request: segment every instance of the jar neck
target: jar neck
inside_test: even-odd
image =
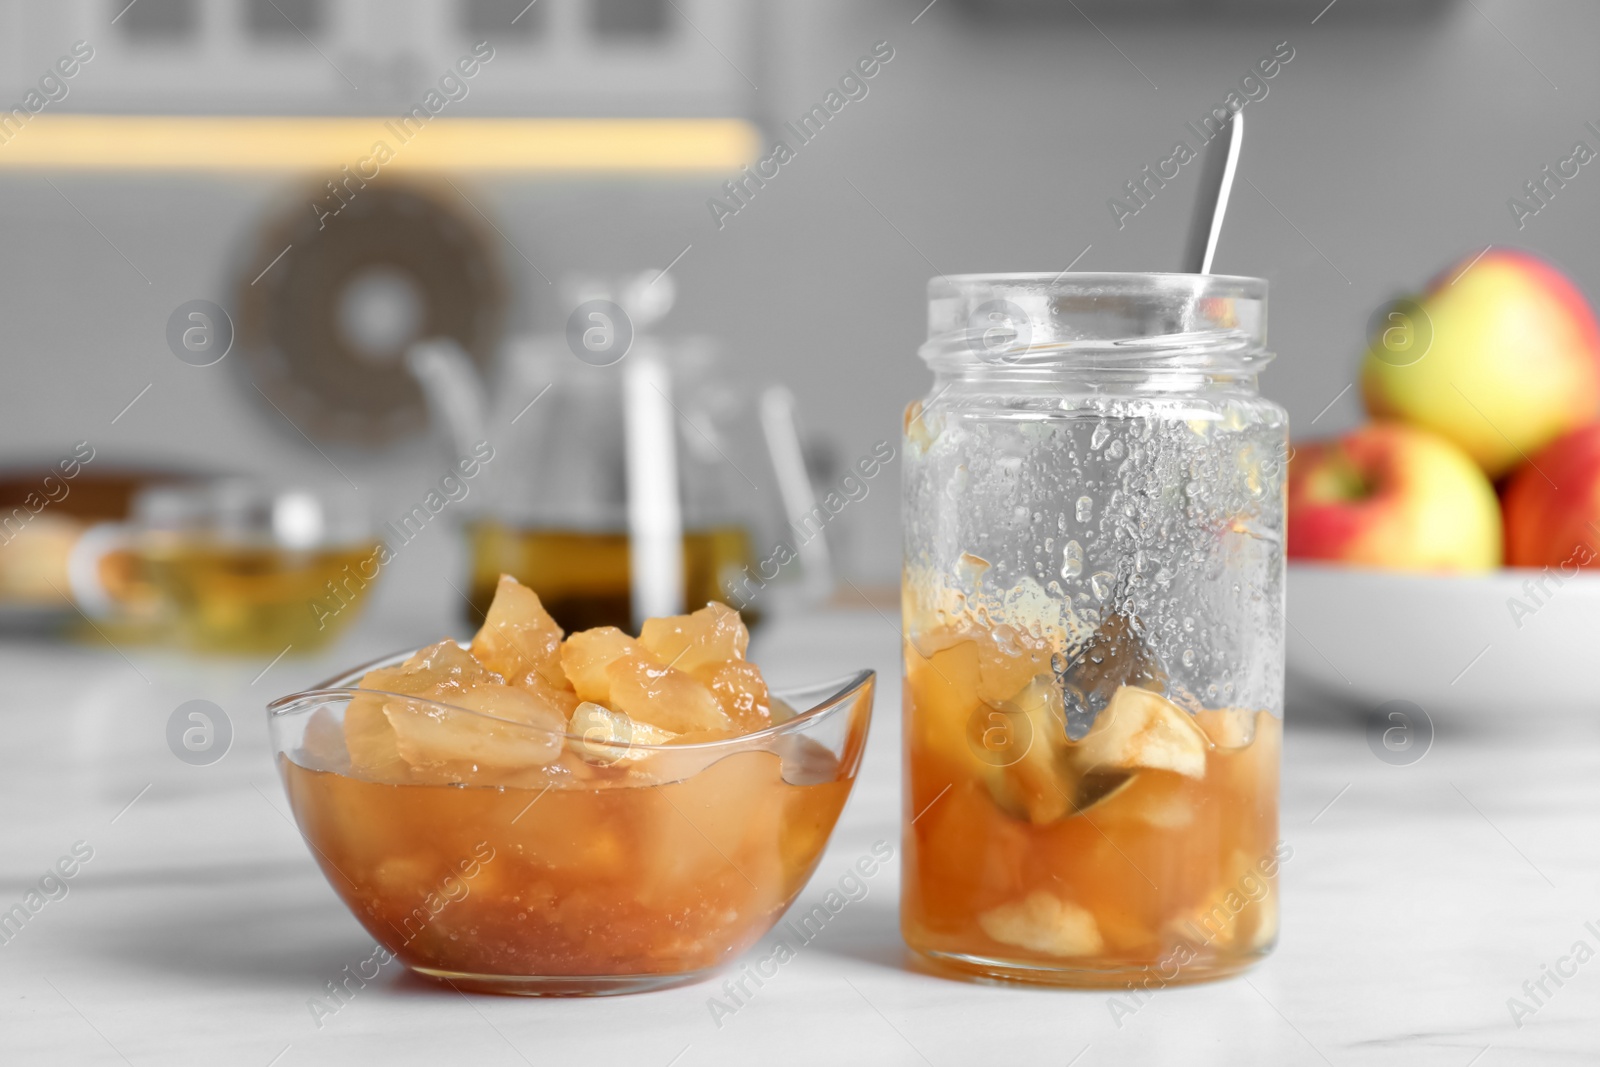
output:
[[[1272,356],[1266,349],[1266,283],[1260,279],[1186,274],[1062,274],[1054,275],[970,275],[937,277],[929,282],[928,337],[918,352],[942,382],[990,383],[1003,390],[1069,389],[1092,392],[1255,391],[1255,377]]]
[[[1035,397],[1085,395],[1132,396],[1259,395],[1257,369],[1172,367],[1005,367],[962,365],[948,365],[934,368],[934,382],[930,395]]]

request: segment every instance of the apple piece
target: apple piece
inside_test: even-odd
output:
[[[949,642],[926,655],[911,641],[903,642],[904,675],[910,680],[907,689],[917,694],[917,713],[905,724],[921,749],[956,767],[966,768],[975,756],[969,731],[972,719],[983,706],[975,697],[979,674],[977,647],[973,640]]]
[[[998,805],[1009,814],[1039,826],[1056,821],[1073,811],[1077,783],[1063,762],[1066,735],[1060,691],[1051,675],[1040,675],[1012,699],[968,719],[968,745],[980,763],[985,784]]]
[[[611,694],[610,706],[628,715],[637,722],[647,723],[680,734],[695,731],[733,732],[732,723],[711,690],[690,674],[662,664],[636,650],[620,656],[606,668]]]
[[[1223,709],[1203,709],[1195,714],[1194,720],[1207,736],[1213,746],[1219,749],[1245,749],[1253,742],[1255,732],[1257,712],[1242,708],[1227,708]]]
[[[564,670],[579,700],[608,705],[611,699],[609,678],[606,672],[610,665],[624,655],[638,655],[650,660],[649,652],[617,627],[601,627],[572,634],[561,644],[560,659]]]
[[[343,733],[353,775],[367,780],[390,783],[407,781],[410,774],[410,765],[399,755],[394,730],[383,710],[386,696],[375,693],[358,693],[352,697],[344,716]]]
[[[748,644],[748,633],[738,613],[725,605],[714,601],[689,615],[664,617],[645,620],[641,628],[639,643],[660,662],[686,672],[698,674],[702,670],[727,661],[743,660]]]
[[[451,701],[452,705],[511,722],[538,726],[542,729],[551,729],[564,734],[568,714],[559,707],[544,699],[538,693],[519,687],[488,682],[480,684],[457,696]]]
[[[840,757],[823,744],[804,735],[791,733],[775,740],[771,749],[779,755],[782,779],[790,785],[819,785],[840,780]],[[795,797],[797,808],[805,803]],[[807,856],[816,854],[808,850]]]
[[[1197,780],[1205,776],[1208,739],[1188,713],[1159,694],[1136,686],[1124,686],[1118,689],[1087,735],[1077,744],[1074,754],[1075,762],[1082,768],[1154,769],[1171,771]]]
[[[1287,554],[1292,558],[1330,561],[1397,570],[1460,572],[1485,571],[1499,566],[1503,539],[1499,506],[1490,482],[1466,454],[1445,439],[1427,431],[1393,422],[1366,426],[1335,440],[1298,445],[1289,469]]]
[[[1503,499],[1507,564],[1514,567],[1557,568],[1566,576],[1579,568],[1600,566],[1600,435],[1600,424],[1583,427],[1554,441],[1517,471],[1508,482]]]
[[[1169,939],[1221,950],[1236,946],[1241,942],[1259,950],[1276,938],[1278,917],[1275,881],[1259,874],[1256,862],[1243,851],[1235,850],[1223,866],[1224,876],[1207,896],[1168,922],[1165,931]]]
[[[517,687],[533,695],[543,703],[553,708],[563,717],[568,717],[581,701],[577,695],[570,687],[553,685],[537,672],[531,672],[517,683]]]
[[[758,668],[753,664],[742,660],[719,663],[713,667],[696,672],[696,676],[711,690],[725,713],[739,731],[746,733],[764,729],[773,724],[773,714],[769,692]]]
[[[1184,776],[1168,773],[1142,772],[1133,775],[1096,810],[1095,818],[1108,834],[1118,833],[1115,827],[1130,825],[1148,826],[1163,831],[1183,831],[1194,823],[1197,805],[1204,803]]]
[[[453,641],[448,639],[419,650],[397,667],[377,668],[363,676],[359,688],[421,697],[444,702],[480,684],[503,682],[503,678],[485,667],[473,656]]]
[[[924,403],[921,399],[909,403],[903,414],[903,437],[907,447],[913,455],[924,455],[939,433],[928,426],[924,418]]]
[[[574,749],[586,759],[603,764],[610,764],[623,760],[636,760],[645,756],[647,752],[632,750],[632,745],[658,745],[670,742],[679,735],[645,723],[636,722],[628,716],[591,702],[583,702],[574,710],[568,725],[568,732],[580,739],[573,743]]]
[[[979,914],[978,921],[985,934],[997,942],[1055,957],[1076,957],[1096,955],[1103,951],[1104,943],[1093,914],[1077,904],[1063,900],[1046,891],[1035,891],[1021,901],[1001,905]]]
[[[1584,295],[1558,269],[1527,253],[1497,248],[1440,275],[1413,305],[1390,317],[1365,356],[1360,379],[1368,411],[1376,418],[1397,418],[1442,435],[1464,450],[1493,479],[1559,436],[1594,419],[1600,404],[1600,327]]]
[[[487,684],[456,695],[450,708],[424,701],[395,698],[384,701],[383,712],[394,729],[397,752],[412,767],[428,768],[446,764],[461,764],[474,768],[514,769],[551,764],[560,755],[567,724],[560,714],[523,690],[510,686]]]
[[[502,575],[484,623],[471,642],[471,652],[484,666],[502,676],[508,684],[559,690],[571,688],[563,671],[559,653],[563,632],[544,608],[537,595],[508,575]]]
[[[343,727],[329,707],[324,706],[317,709],[308,720],[296,762],[310,769],[344,773],[350,770],[351,758],[348,750]]]

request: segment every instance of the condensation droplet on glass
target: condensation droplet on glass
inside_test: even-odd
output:
[[[1090,441],[1091,449],[1098,450],[1104,445],[1110,434],[1109,426],[1102,422],[1096,426],[1092,433]]]
[[[1122,440],[1117,440],[1112,442],[1107,451],[1108,455],[1114,459],[1119,459],[1124,455],[1125,449]]]
[[[1097,600],[1104,601],[1109,597],[1114,579],[1114,575],[1103,571],[1094,573],[1091,578],[1091,590]]]
[[[1063,564],[1061,572],[1063,579],[1075,579],[1081,575],[1083,568],[1083,553],[1082,548],[1078,541],[1072,540],[1066,543],[1063,550]]]
[[[1076,500],[1075,516],[1078,522],[1085,523],[1089,521],[1092,515],[1093,501],[1088,495],[1083,495]]]
[[[1184,667],[1193,667],[1196,660],[1194,649],[1184,649],[1181,657]]]
[[[1016,525],[1025,525],[1029,517],[1029,512],[1027,508],[1019,505],[1013,508],[1013,520]]]
[[[1195,626],[1195,621],[1193,617],[1189,616],[1185,616],[1182,621],[1182,625],[1185,632],[1190,633],[1194,632]]]

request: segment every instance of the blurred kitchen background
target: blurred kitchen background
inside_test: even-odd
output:
[[[1520,230],[1507,202],[1600,122],[1599,7],[1579,0],[1334,0],[1051,2],[1047,0],[767,0],[51,0],[0,0],[0,104],[0,196],[0,459],[51,464],[88,440],[98,469],[139,466],[247,473],[314,488],[388,521],[412,506],[451,468],[445,433],[400,386],[387,417],[322,402],[249,346],[265,315],[282,335],[304,325],[296,303],[251,309],[297,276],[302,295],[337,285],[335,326],[367,337],[361,373],[410,382],[403,357],[430,300],[457,300],[470,356],[487,362],[499,336],[561,335],[586,283],[669,267],[674,304],[651,332],[717,348],[731,379],[792,390],[806,459],[819,499],[883,440],[897,445],[902,409],[930,380],[919,360],[927,278],[942,271],[1177,270],[1196,183],[1189,167],[1120,223],[1109,203],[1233,92],[1247,99],[1248,139],[1216,269],[1271,279],[1273,365],[1262,388],[1290,410],[1297,436],[1336,432],[1362,420],[1352,381],[1374,307],[1491,243],[1531,248],[1560,265],[1591,293],[1600,285],[1600,252],[1592,233],[1600,181],[1580,175]],[[494,54],[382,173],[386,188],[421,186],[433,205],[409,224],[402,204],[375,226],[420,234],[408,255],[438,268],[426,280],[297,273],[321,233],[313,201],[368,152],[370,128],[340,143],[308,128],[194,123],[193,118],[397,117],[410,110],[481,40]],[[892,463],[825,531],[843,595],[889,590],[899,578],[898,471]],[[369,610],[417,616],[422,637],[462,604],[441,573],[465,583],[466,551],[460,536],[427,536],[389,565]],[[222,362],[199,367],[175,357],[167,332],[175,309],[198,299],[226,308],[240,335]],[[807,144],[788,130],[874,54],[878,69]],[[779,139],[797,150],[741,207],[722,188]],[[70,77],[55,73],[81,40],[93,50]],[[505,384],[512,413],[537,390]],[[442,125],[470,119],[497,121],[457,136]],[[740,209],[718,219],[711,198]],[[645,129],[614,121],[671,120]]]

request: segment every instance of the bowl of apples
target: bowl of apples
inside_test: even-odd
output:
[[[1379,713],[1393,701],[1408,702],[1434,718],[1473,719],[1532,711],[1574,711],[1593,701],[1585,664],[1600,622],[1600,328],[1584,293],[1555,267],[1524,252],[1493,249],[1444,273],[1420,296],[1395,302],[1380,315],[1360,372],[1361,393],[1372,422],[1338,438],[1297,444],[1288,465],[1288,659],[1290,676],[1337,700]]]
[[[468,645],[448,640],[371,663],[267,706],[273,750],[299,828],[333,889],[386,953],[420,974],[467,990],[534,995],[588,995],[643,990],[695,980],[736,957],[771,928],[810,878],[852,788],[867,734],[873,694],[873,672],[777,694],[769,692],[757,667],[746,660],[747,632],[737,613],[715,602],[689,615],[647,620],[637,638],[608,627],[565,635],[527,588],[503,576],[483,626]]]

